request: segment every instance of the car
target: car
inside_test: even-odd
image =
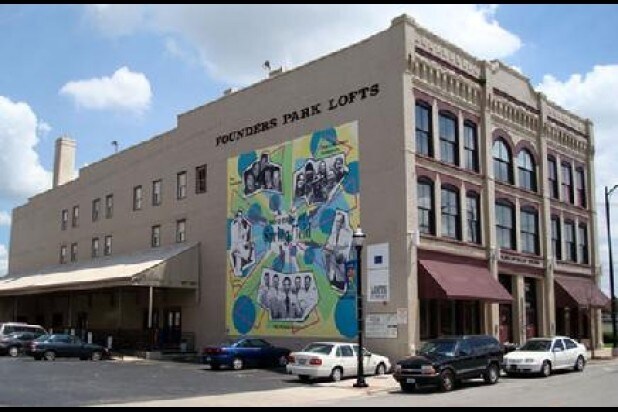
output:
[[[41,336],[41,334],[37,334],[30,332],[16,332],[6,336],[0,338],[0,354],[7,354],[12,357],[16,357],[23,353],[25,349],[29,346],[31,342]]]
[[[579,343],[568,337],[560,336],[545,338],[534,338],[527,341],[522,347],[515,351],[508,353],[504,358],[503,368],[507,375],[526,374],[539,374],[547,378],[551,374],[553,370],[566,369],[571,369],[577,371],[583,371],[587,361],[587,353],[586,348],[583,344]]]
[[[503,350],[500,344],[493,336],[485,335],[463,335],[459,336],[449,336],[426,341],[417,355],[397,362],[393,376],[399,383],[403,392],[413,392],[418,386],[427,385],[437,385],[441,391],[445,392],[453,390],[455,385],[462,380],[482,377],[487,384],[495,384],[499,381],[503,355]]]
[[[239,339],[226,341],[221,344],[212,346],[208,346],[203,349],[202,358],[203,363],[211,366],[214,370],[224,367],[229,367],[235,370],[240,370],[247,367],[280,366],[286,366],[290,350],[286,348],[277,347],[262,339],[252,338],[243,338]]]
[[[14,333],[19,332],[29,332],[39,336],[47,334],[46,330],[42,326],[38,325],[31,325],[26,323],[14,322],[4,322],[0,324],[0,339]]]
[[[108,349],[96,344],[85,343],[78,337],[70,335],[65,335],[57,334],[55,335],[44,335],[32,341],[29,347],[26,351],[27,355],[31,356],[36,360],[40,360],[53,361],[57,358],[64,357],[74,357],[83,360],[89,360],[98,361],[104,359],[109,358],[109,353]]]
[[[300,351],[291,353],[286,369],[289,374],[297,375],[301,381],[306,382],[313,378],[328,378],[336,382],[345,377],[357,376],[357,356],[359,346],[355,344],[336,342],[313,342]],[[372,353],[363,348],[364,370],[366,374],[383,375],[391,370],[391,362],[387,357]]]

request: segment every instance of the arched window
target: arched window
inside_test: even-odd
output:
[[[426,178],[420,178],[417,183],[418,226],[420,233],[429,234],[435,234],[435,229],[434,218],[435,214],[434,199],[433,182]]]
[[[573,177],[571,164],[567,162],[562,162],[562,176],[563,202],[567,202],[573,204],[574,204],[573,178]]]
[[[443,186],[441,192],[441,236],[456,239],[461,239],[460,211],[459,192],[454,186]]]
[[[425,102],[418,100],[415,107],[415,127],[416,149],[416,153],[428,156],[433,156],[432,118],[431,106]]]
[[[531,154],[527,149],[522,149],[518,156],[519,186],[522,188],[532,191],[536,191],[537,189],[536,166],[533,158]]]
[[[465,165],[466,169],[478,172],[479,170],[478,146],[477,131],[477,125],[469,121],[464,122],[464,141],[465,161]]]
[[[497,242],[500,248],[503,249],[516,250],[515,229],[515,210],[513,205],[507,201],[497,201],[495,206],[496,220],[496,230]]]
[[[551,231],[552,253],[556,260],[562,260],[562,255],[561,244],[562,242],[560,217],[555,215],[551,217]]]
[[[440,157],[443,162],[455,165],[459,165],[459,154],[457,118],[448,112],[439,112],[439,127],[440,149]]]
[[[494,142],[493,148],[494,170],[495,179],[505,183],[513,184],[512,161],[511,151],[503,139],[499,139]]]
[[[549,182],[550,194],[551,198],[555,199],[559,199],[558,175],[556,159],[552,156],[548,156],[548,178]]]
[[[521,239],[521,251],[525,253],[539,254],[539,241],[538,218],[538,211],[530,207],[525,207],[521,209],[520,237]]]

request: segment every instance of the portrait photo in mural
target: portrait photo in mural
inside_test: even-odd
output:
[[[355,293],[349,267],[353,229],[360,223],[358,129],[355,121],[296,138],[292,136],[284,143],[245,153],[227,160],[227,190],[228,264],[227,269],[226,324],[229,335],[291,336],[353,338],[357,333]]]

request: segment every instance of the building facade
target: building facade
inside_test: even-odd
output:
[[[564,110],[533,90],[527,78],[498,61],[481,61],[422,28],[407,16],[400,16],[385,30],[359,43],[292,70],[271,72],[269,78],[179,116],[177,128],[81,169],[77,179],[70,179],[75,146],[69,138],[58,139],[54,187],[13,211],[8,277],[0,281],[0,318],[38,323],[47,327],[111,337],[126,347],[173,347],[185,342],[197,348],[232,336],[262,336],[295,349],[315,339],[356,339],[353,230],[360,225],[368,235],[362,274],[368,287],[365,326],[369,348],[398,358],[416,349],[423,340],[444,334],[489,333],[505,341],[520,343],[530,337],[561,333],[601,345],[600,311],[607,299],[598,288],[599,270],[594,193],[594,136],[592,123]]]

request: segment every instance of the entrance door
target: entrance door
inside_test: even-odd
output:
[[[166,311],[165,324],[164,328],[165,340],[166,346],[178,347],[181,342],[182,327],[181,308],[171,308]]]
[[[513,342],[513,311],[512,304],[499,304],[499,338],[501,343],[509,342]],[[499,275],[499,282],[512,296],[512,277],[507,275]]]

